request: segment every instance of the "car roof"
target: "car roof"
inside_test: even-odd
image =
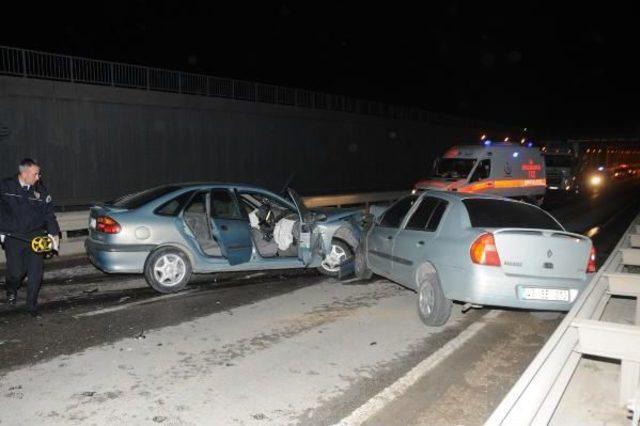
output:
[[[514,149],[535,152],[536,150],[539,151],[539,147],[535,146],[530,147],[518,144],[504,143],[494,143],[490,145],[474,144],[475,145],[467,144],[455,146],[460,149],[471,150],[483,151],[492,150],[502,150],[513,151]]]
[[[158,185],[154,188],[165,187],[176,187],[176,190],[180,189],[206,187],[234,188],[243,189],[250,189],[261,190],[271,192],[270,190],[262,187],[250,184],[240,183],[236,183],[213,181],[192,181],[194,182],[189,182],[169,183],[161,185]]]
[[[519,202],[515,200],[495,195],[485,194],[477,194],[461,192],[451,191],[436,190],[432,189],[421,191],[420,196],[422,197],[429,196],[433,196],[444,199],[450,201],[461,201],[467,199],[486,199],[506,201],[513,202]]]

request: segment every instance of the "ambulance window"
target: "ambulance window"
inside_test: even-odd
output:
[[[473,182],[489,178],[491,170],[491,159],[485,159],[480,162],[477,167],[470,181]]]

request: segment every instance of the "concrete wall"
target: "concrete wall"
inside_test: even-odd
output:
[[[387,119],[379,117],[223,99],[0,76],[0,175],[11,175],[20,159],[27,156],[37,158],[43,166],[44,178],[58,205],[79,204],[108,199],[127,192],[167,182],[209,180],[252,183],[278,190],[293,171],[297,173],[291,186],[306,194],[395,189],[407,188],[424,174],[436,155],[450,145],[476,139],[483,129],[458,128],[415,121]]]

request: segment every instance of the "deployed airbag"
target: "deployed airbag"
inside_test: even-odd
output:
[[[293,242],[293,231],[296,220],[285,219],[283,218],[276,223],[273,235],[274,239],[278,246],[279,250],[283,251],[288,249]]]

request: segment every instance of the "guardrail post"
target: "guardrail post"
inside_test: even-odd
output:
[[[110,82],[112,87],[115,86],[114,66],[114,65],[112,62],[110,65]]]
[[[150,90],[150,69],[148,68],[146,68],[146,90]]]
[[[182,93],[182,75],[181,73],[177,73],[178,77],[178,93]]]
[[[23,48],[21,51],[22,55],[21,54],[22,59],[23,77],[27,77],[27,73],[26,58],[26,52]]]
[[[74,57],[69,57],[70,76],[70,80],[73,84],[74,80],[74,68],[73,63],[74,65],[73,58]]]

